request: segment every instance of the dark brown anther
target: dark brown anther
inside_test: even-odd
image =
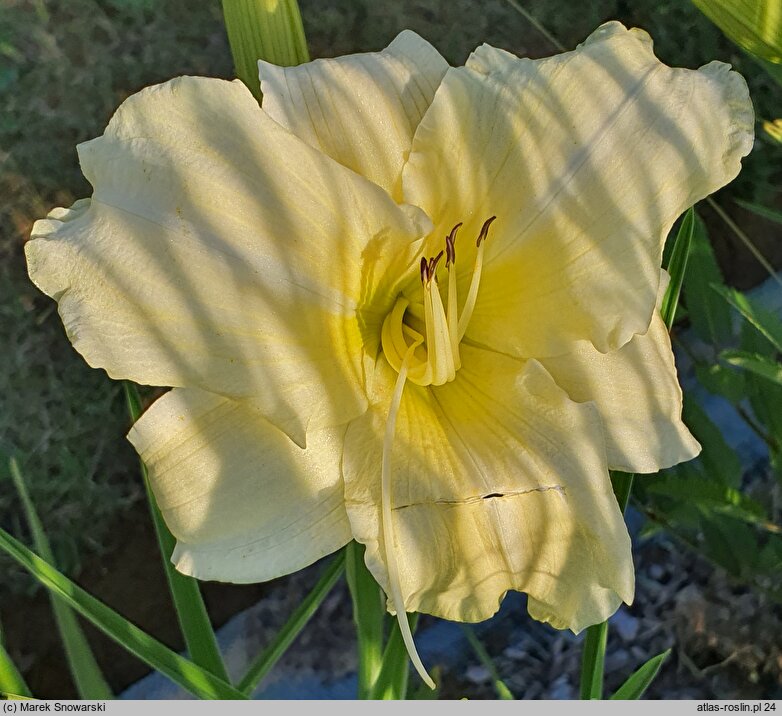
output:
[[[420,267],[421,279],[422,283],[426,283],[428,279],[428,263],[426,257],[421,257]]]
[[[446,249],[446,268],[455,263],[455,240],[458,230],[462,225],[461,221],[454,226],[449,234],[445,239]]]
[[[480,247],[481,243],[487,238],[489,229],[492,223],[496,218],[496,216],[492,216],[484,222],[479,234],[476,244],[476,246]]]
[[[431,280],[435,277],[436,268],[444,253],[442,249],[435,257],[431,258],[429,263],[428,270],[428,279]]]

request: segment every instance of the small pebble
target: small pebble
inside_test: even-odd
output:
[[[512,660],[519,661],[523,660],[528,654],[527,650],[520,646],[511,646],[506,648],[503,652],[503,656],[507,658]]]
[[[553,682],[552,687],[549,692],[549,699],[558,700],[569,700],[574,698],[573,688],[569,682],[567,676],[564,675],[559,677]]]
[[[627,643],[634,641],[637,636],[639,629],[639,623],[638,619],[632,616],[622,609],[621,609],[614,614],[610,621],[611,627],[616,630],[621,639]]]
[[[470,682],[477,685],[479,684],[483,684],[489,681],[491,677],[490,673],[483,665],[472,665],[468,667],[464,677]]]

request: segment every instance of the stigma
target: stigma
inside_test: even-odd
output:
[[[444,249],[431,258],[421,257],[420,272],[422,292],[420,302],[413,302],[401,295],[383,323],[381,338],[384,354],[390,365],[399,373],[406,366],[406,379],[420,386],[442,385],[453,380],[460,367],[459,344],[464,336],[476,305],[482,270],[485,241],[492,223],[497,218],[493,215],[483,223],[476,242],[477,249],[471,282],[463,306],[459,307],[456,276],[456,238],[462,223],[456,224],[445,239]],[[447,302],[443,303],[437,273],[444,257],[447,276]]]

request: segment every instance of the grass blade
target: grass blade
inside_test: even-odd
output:
[[[490,673],[494,689],[497,695],[500,700],[514,700],[515,697],[507,686],[500,678],[495,665],[485,648],[475,634],[473,629],[470,626],[463,624],[462,629],[472,647],[482,664]]]
[[[34,576],[37,580],[116,642],[143,661],[197,697],[207,699],[245,699],[244,695],[226,682],[179,655],[140,629],[106,605],[92,596],[26,547],[0,527],[0,548]]]
[[[150,485],[145,465],[140,462],[140,467],[164,568],[178,620],[190,658],[201,667],[225,681],[229,681],[228,676],[200,590],[197,580],[182,574],[175,569],[170,559],[175,546],[175,539],[166,525],[158,506]],[[123,383],[129,414],[134,423],[142,413],[141,401],[136,386],[126,381]]]
[[[782,364],[779,363],[765,356],[759,355],[737,350],[727,350],[720,353],[720,358],[730,364],[764,378],[777,384],[782,386]]]
[[[657,675],[664,661],[670,653],[670,649],[650,659],[629,677],[625,682],[611,697],[612,700],[636,700],[640,698]]]
[[[346,575],[353,603],[353,617],[357,632],[359,656],[358,675],[358,699],[366,699],[372,691],[381,669],[383,661],[383,640],[385,608],[385,596],[364,563],[364,546],[353,541],[346,546]]]
[[[777,210],[758,204],[738,199],[734,201],[742,207],[751,212],[761,217],[779,224],[782,224],[782,211]]]
[[[772,312],[764,309],[746,295],[740,292],[722,285],[713,285],[712,288],[716,291],[774,346],[776,351],[782,352],[782,321]]]
[[[674,242],[672,253],[667,268],[671,280],[664,297],[661,308],[661,315],[669,331],[673,324],[686,269],[695,226],[695,213],[692,206],[685,214]]]
[[[759,2],[755,0],[693,0],[694,4],[735,43],[750,53],[766,61],[778,64],[782,61],[782,12],[778,1]]]
[[[33,697],[24,679],[6,650],[3,643],[2,638],[0,638],[0,699],[4,693],[20,697]]]
[[[782,286],[782,279],[777,274],[774,268],[756,246],[750,238],[730,217],[711,197],[707,197],[706,201],[731,230],[736,237],[741,241],[774,281],[780,286]]]
[[[255,660],[239,683],[237,688],[249,697],[264,677],[273,667],[305,626],[342,575],[345,569],[345,551],[341,550],[330,563],[315,586],[297,608],[269,646]]]
[[[410,661],[397,620],[392,621],[391,633],[382,656],[382,666],[368,697],[372,700],[396,700],[405,699],[407,694],[410,665]],[[411,632],[415,634],[418,618],[418,614],[410,612],[407,616]],[[431,691],[428,686],[426,688]]]
[[[72,610],[52,593],[52,608],[64,648],[69,668],[79,696],[83,699],[106,700],[113,698],[113,694],[100,669],[87,640]],[[36,550],[47,561],[54,565],[54,558],[49,542],[27,489],[16,459],[12,457],[9,461],[9,468],[11,476],[23,506]]]
[[[602,699],[605,656],[608,628],[608,621],[592,626],[587,629],[582,658],[582,666],[580,682],[580,698],[585,700],[596,699]]]
[[[237,75],[248,87],[260,102],[261,98],[257,59],[263,59],[278,65],[291,66],[310,61],[300,13],[296,0],[222,0],[224,20]]]

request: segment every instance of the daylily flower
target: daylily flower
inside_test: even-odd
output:
[[[694,71],[668,68],[655,58],[648,34],[609,22],[572,52],[533,62],[483,44],[458,68],[451,68],[423,39],[406,30],[383,51],[282,68],[260,62],[262,109],[241,83],[186,76],[136,93],[122,104],[101,137],[79,146],[80,162],[95,194],[36,223],[27,250],[30,276],[56,301],[70,339],[91,365],[139,383],[173,387],[135,425],[128,435],[148,467],[157,500],[178,545],[172,558],[179,570],[199,578],[251,583],[291,573],[355,539],[366,546],[366,564],[388,595],[392,612],[419,611],[454,620],[478,622],[494,614],[507,590],[524,591],[532,617],[575,632],[605,619],[634,595],[634,577],[628,533],[610,487],[609,468],[646,474],[694,457],[700,448],[681,421],[681,399],[669,339],[656,307],[663,240],[682,211],[735,177],[753,142],[753,116],[744,80],[719,62]]]

